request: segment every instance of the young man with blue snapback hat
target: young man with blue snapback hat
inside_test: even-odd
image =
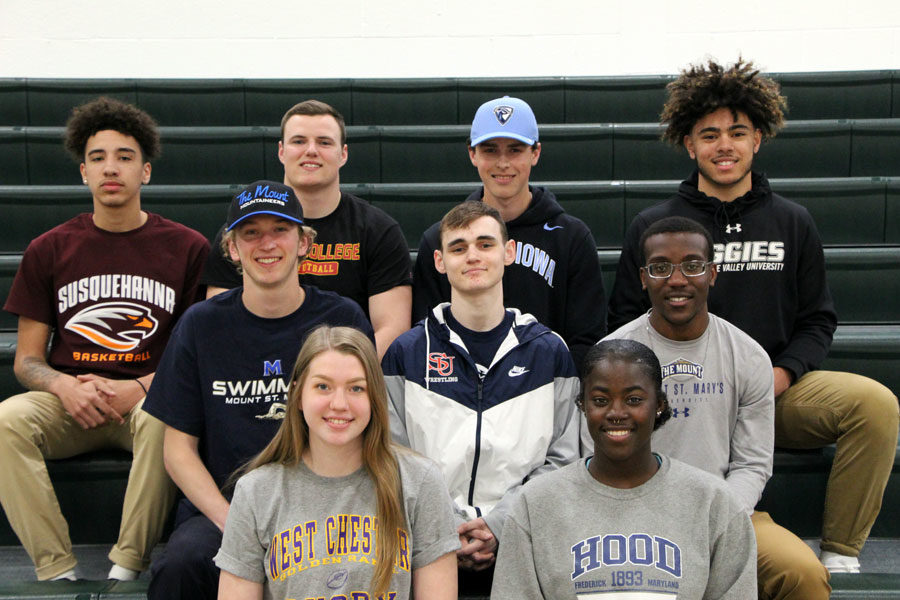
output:
[[[359,306],[350,299],[298,282],[297,269],[308,253],[316,232],[303,224],[302,208],[291,187],[272,181],[257,181],[236,195],[231,204],[222,243],[232,260],[241,266],[243,285],[194,306],[180,320],[165,351],[143,409],[165,423],[164,459],[168,472],[185,496],[178,508],[175,528],[164,554],[153,566],[148,597],[170,600],[181,598],[216,598],[219,573],[212,560],[219,547],[229,506],[229,478],[235,470],[259,452],[271,439],[283,420],[291,368],[307,333],[320,324],[357,327],[374,341],[374,331]]]
[[[477,110],[467,145],[470,159],[484,186],[469,196],[467,200],[481,200],[499,211],[516,246],[514,262],[506,269],[503,280],[505,295],[503,304],[531,314],[563,337],[568,345],[578,366],[586,349],[606,334],[605,297],[595,242],[589,229],[582,221],[565,213],[553,194],[543,187],[529,185],[531,169],[538,164],[541,152],[537,122],[531,107],[521,99],[505,96],[485,103]],[[446,276],[438,273],[433,260],[434,251],[440,249],[439,223],[435,223],[422,236],[414,271],[413,300],[413,321],[421,320],[437,304],[450,300],[450,285]]]

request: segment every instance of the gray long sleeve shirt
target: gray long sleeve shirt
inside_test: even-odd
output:
[[[631,321],[604,339],[631,339],[645,344],[657,354],[663,371],[663,386],[673,411],[673,418],[653,434],[652,445],[655,450],[723,478],[748,513],[753,511],[772,472],[774,445],[774,387],[772,366],[768,356],[759,344],[735,326],[711,314],[707,330],[698,339],[681,342],[662,337],[650,324],[649,313]],[[590,437],[582,426],[582,447],[592,448]]]

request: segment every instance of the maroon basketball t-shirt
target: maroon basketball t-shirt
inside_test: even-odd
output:
[[[152,213],[140,228],[126,232],[110,232],[95,227],[91,213],[84,213],[43,234],[29,243],[4,307],[6,311],[50,325],[53,332],[48,362],[52,367],[69,374],[93,373],[114,379],[133,378],[155,371],[176,320],[198,296],[198,280],[209,249],[206,239],[196,231]]]

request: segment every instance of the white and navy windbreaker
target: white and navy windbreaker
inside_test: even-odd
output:
[[[516,318],[483,377],[478,371],[460,336],[446,325],[444,314],[449,302],[436,306],[430,315],[394,341],[382,360],[390,401],[390,424],[394,440],[436,461],[441,468],[461,521],[482,517],[498,539],[509,504],[519,487],[531,478],[578,459],[578,417],[575,400],[579,387],[576,369],[563,339],[529,315],[509,308]]]

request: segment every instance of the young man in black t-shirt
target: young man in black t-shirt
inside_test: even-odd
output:
[[[186,498],[177,509],[176,528],[168,542],[165,554],[153,564],[149,599],[216,598],[218,570],[211,561],[219,546],[229,506],[227,482],[233,472],[266,446],[283,420],[291,368],[308,331],[320,324],[357,327],[375,340],[369,323],[356,303],[336,294],[298,283],[297,268],[309,251],[315,232],[305,225],[301,208],[292,188],[275,182],[259,181],[247,187],[232,200],[223,243],[233,261],[240,263],[243,285],[192,307],[182,318],[170,341],[143,409],[166,423],[164,450],[166,468]]]
[[[308,100],[296,105],[286,112],[281,123],[281,139],[278,145],[278,156],[284,167],[284,183],[293,189],[302,206],[305,222],[318,232],[298,273],[301,282],[336,292],[355,301],[370,320],[375,331],[377,349],[380,357],[394,338],[410,327],[411,293],[409,251],[398,223],[385,212],[361,199],[340,191],[339,171],[348,158],[344,120],[339,112],[322,101]],[[207,298],[240,284],[240,276],[222,253],[217,251],[217,238],[201,281],[208,286]]]

